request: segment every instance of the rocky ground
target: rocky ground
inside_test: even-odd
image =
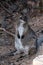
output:
[[[36,3],[34,2],[35,0],[32,1],[31,2],[29,0],[26,0],[24,1],[24,0],[20,0],[20,2],[18,2],[19,0],[18,1],[17,0],[14,0],[17,1],[17,2],[14,2],[14,3],[9,0],[9,3],[5,2],[3,3],[3,1],[0,4],[2,4],[3,3],[4,6],[6,7],[4,7],[1,5],[2,6],[2,8],[0,7],[0,65],[32,65],[33,60],[36,56],[41,55],[43,54],[43,44],[39,48],[36,54],[33,54],[33,55],[28,55],[26,56],[23,53],[21,53],[14,56],[13,55],[9,55],[10,51],[11,53],[16,51],[16,50],[14,46],[15,44],[14,45],[15,37],[14,36],[15,35],[15,28],[16,27],[15,24],[17,24],[18,18],[21,16],[22,13],[23,17],[26,15],[28,19],[28,23],[30,26],[36,34],[37,35],[37,38],[40,37],[40,35],[43,35],[43,14],[40,14],[40,11],[37,8],[36,9],[34,7],[39,7],[39,1],[37,2]],[[7,7],[8,6],[8,9],[6,10]],[[4,28],[4,29],[1,29],[1,28]],[[32,6],[33,8],[30,7]],[[5,6],[5,4],[7,5]],[[12,16],[12,14],[14,15]],[[25,3],[25,6],[24,3]],[[6,29],[6,32],[5,29]],[[3,8],[5,8],[3,9]],[[29,10],[29,9],[31,9]],[[9,16],[9,15],[11,15]],[[6,18],[6,17],[8,17]],[[11,52],[11,51],[13,51]],[[6,0],[7,1],[7,0]],[[12,4],[13,3],[13,4]],[[27,4],[26,4],[27,3]],[[26,5],[27,5],[27,6]],[[10,7],[9,7],[10,6]],[[25,7],[26,6],[26,7]],[[5,10],[5,11],[4,10]],[[6,11],[7,11],[7,12]],[[9,12],[8,11],[9,11]],[[42,12],[42,11],[41,11]],[[16,22],[16,23],[15,22]]]
[[[9,52],[14,51],[15,48],[14,48],[14,44],[12,44],[12,41],[10,41],[11,42],[11,44],[8,43],[8,45],[7,45],[8,39],[7,42],[5,42],[4,38],[6,38],[5,36],[4,38],[2,36],[0,38],[1,41],[0,41],[0,56],[2,55],[5,55],[5,57],[0,57],[0,65],[32,65],[32,62],[34,58],[39,55],[42,55],[43,54],[43,45],[39,47],[39,49],[37,53],[31,56],[28,55],[28,56],[24,56],[24,54],[21,53],[21,54],[18,54],[14,56],[7,56],[6,54],[9,53]],[[38,37],[43,34],[42,30],[43,31],[43,16],[39,16],[39,17],[34,17],[31,22],[29,22],[29,24],[31,27],[36,33]],[[10,40],[14,39],[14,38],[10,38]],[[3,35],[6,35],[4,34],[5,32],[4,32]],[[2,43],[4,41],[4,43]],[[6,43],[6,46],[5,43]],[[0,33],[1,34],[1,33]],[[10,37],[10,36],[9,36]],[[2,38],[3,38],[3,39]]]

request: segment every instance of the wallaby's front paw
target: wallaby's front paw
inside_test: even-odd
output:
[[[35,49],[34,47],[29,50],[29,55],[32,55],[36,53],[36,47]]]

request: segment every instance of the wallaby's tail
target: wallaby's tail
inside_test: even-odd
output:
[[[41,35],[38,39],[37,37],[37,42],[36,43],[38,49],[40,45],[41,46],[43,42],[43,35]]]

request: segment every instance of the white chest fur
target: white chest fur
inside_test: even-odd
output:
[[[24,29],[23,25],[21,23],[20,26],[18,28],[19,33],[20,37],[23,35]]]
[[[17,50],[22,50],[23,48],[23,46],[20,38],[19,40],[17,36],[15,39],[15,46]]]
[[[18,51],[22,51],[26,54],[28,54],[29,46],[23,46],[23,44],[21,40],[21,36],[22,36],[25,29],[23,26],[24,23],[26,23],[22,20],[20,20],[21,22],[19,26],[18,25],[17,30],[19,33],[20,38],[18,38],[17,34],[15,37],[15,47],[17,50]]]

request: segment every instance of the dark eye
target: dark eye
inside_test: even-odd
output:
[[[21,35],[17,34],[17,37],[20,38],[20,36]]]
[[[25,38],[24,37],[24,35],[22,35],[21,39]]]
[[[19,18],[22,19],[22,17]]]
[[[24,16],[24,21],[28,22],[27,21],[27,16]]]

